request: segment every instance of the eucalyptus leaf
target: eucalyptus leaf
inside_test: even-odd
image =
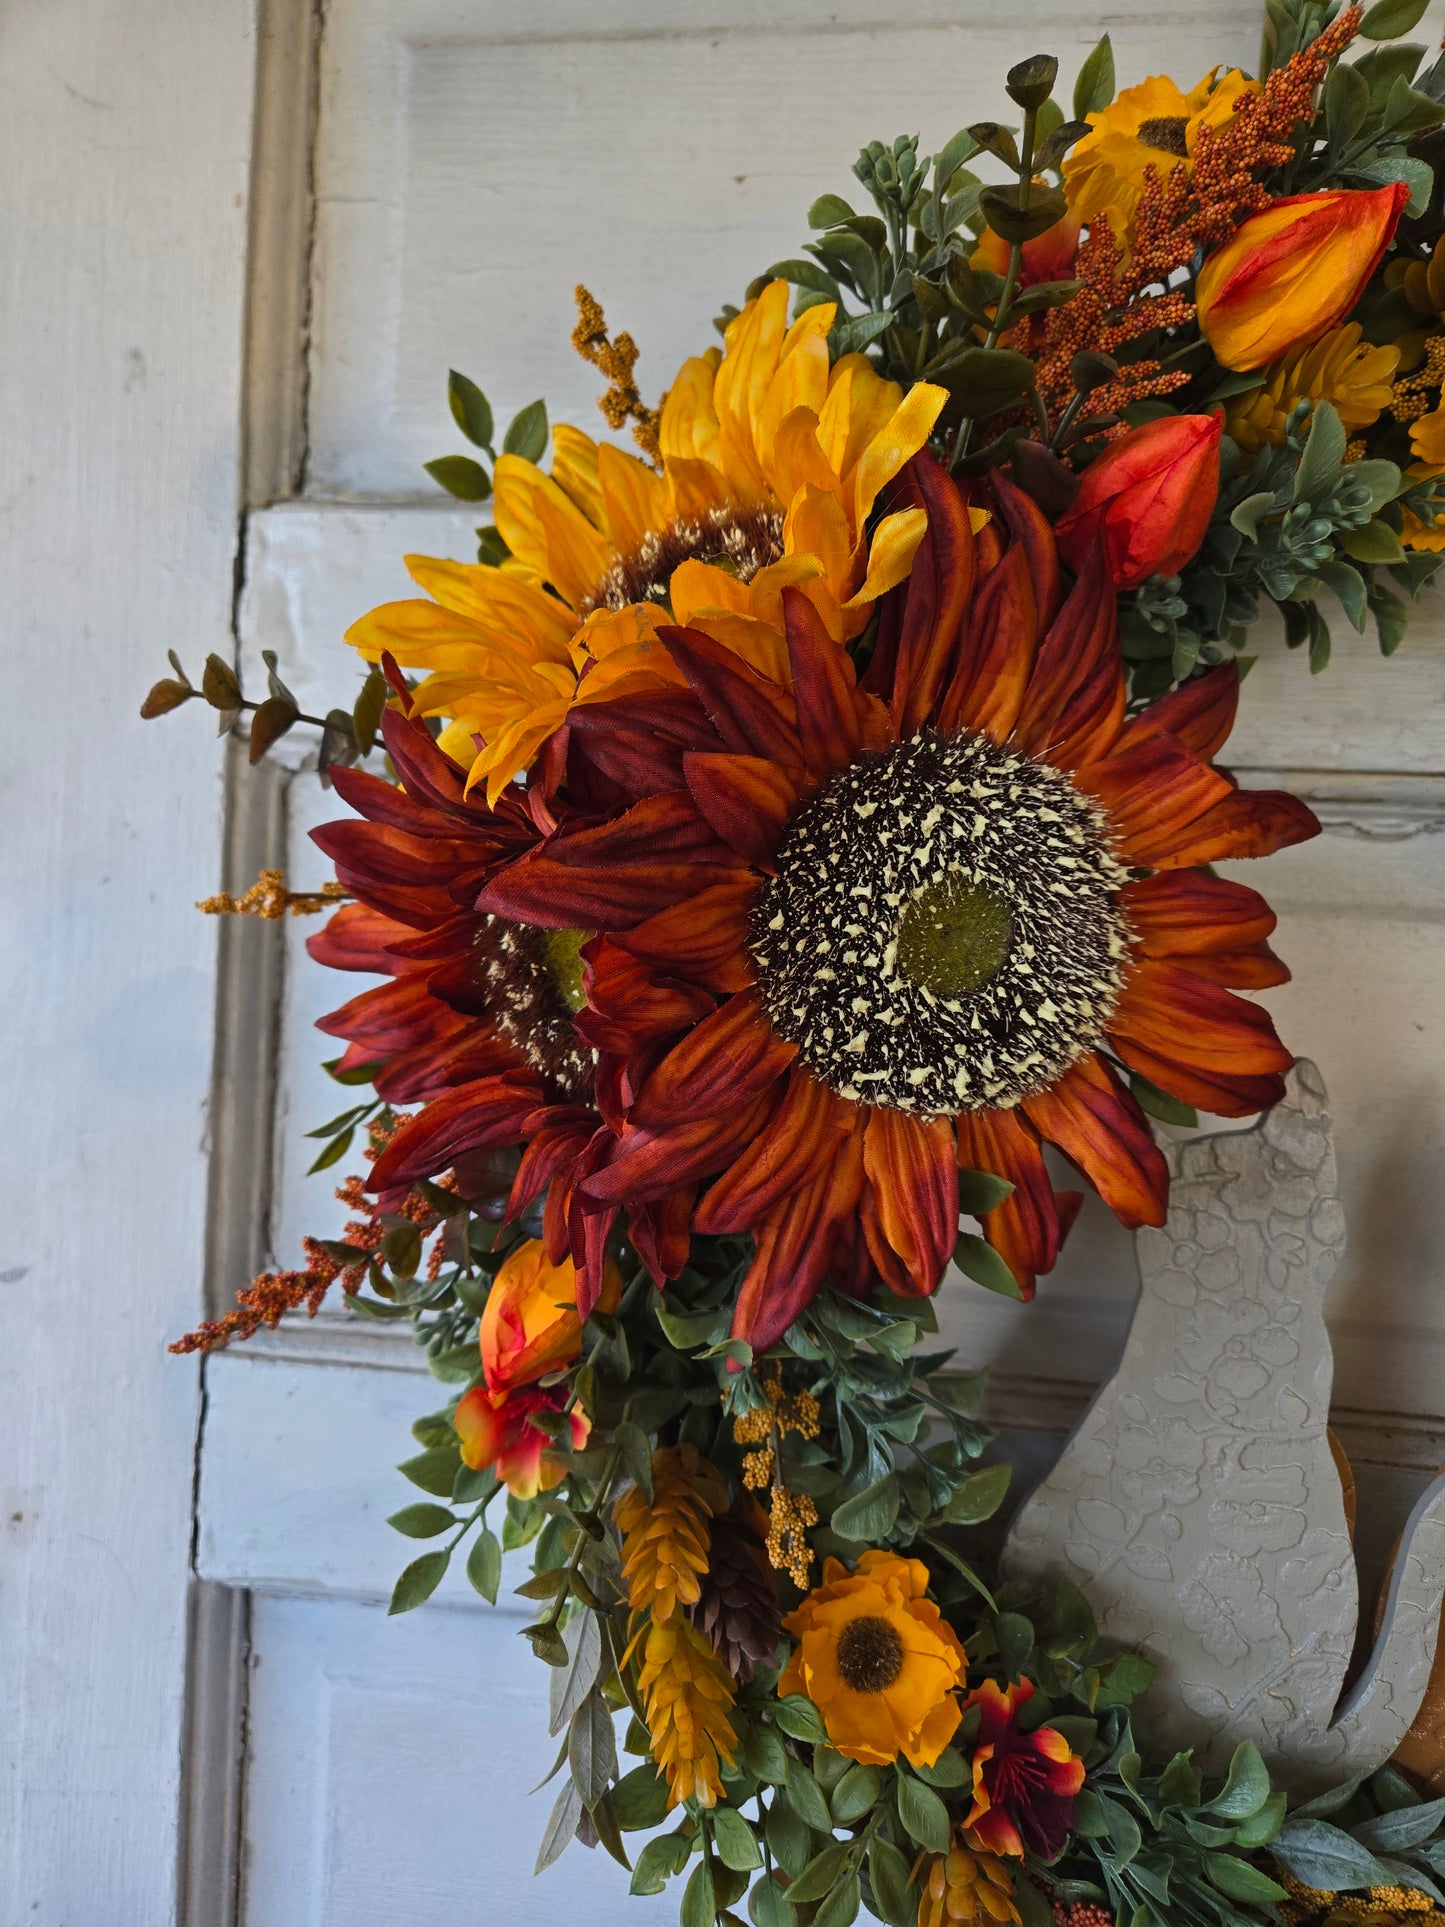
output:
[[[455,1528],[459,1522],[449,1509],[440,1505],[420,1503],[405,1507],[389,1517],[387,1523],[406,1536],[417,1539],[431,1538]]]
[[[1081,65],[1074,87],[1072,102],[1074,119],[1083,119],[1090,114],[1100,113],[1113,101],[1115,90],[1115,65],[1110,37],[1106,31]]]
[[[569,1778],[557,1797],[545,1828],[533,1873],[539,1874],[556,1861],[576,1834],[584,1809],[578,1790]]]
[[[389,1615],[397,1615],[414,1609],[431,1596],[445,1575],[450,1562],[450,1551],[435,1550],[421,1556],[406,1567],[396,1581],[388,1609]]]
[[[963,1232],[958,1235],[953,1254],[954,1263],[963,1274],[996,1294],[1022,1301],[1025,1293],[1006,1262],[985,1239],[973,1233]]]
[[[573,1620],[564,1633],[568,1656],[566,1665],[554,1671],[549,1678],[549,1733],[554,1736],[567,1727],[597,1681],[601,1669],[603,1652],[599,1619],[591,1612],[582,1612]]]
[[[896,1477],[891,1473],[867,1486],[863,1491],[836,1508],[829,1522],[833,1531],[843,1538],[855,1541],[877,1541],[887,1536],[898,1516],[900,1494]]]
[[[948,1810],[938,1793],[907,1772],[900,1771],[897,1783],[897,1794],[900,1819],[907,1832],[919,1845],[935,1853],[947,1853],[951,1838],[951,1826]]]
[[[1011,1477],[1011,1468],[1006,1464],[996,1464],[968,1474],[959,1485],[943,1509],[942,1518],[950,1524],[969,1525],[979,1524],[995,1514],[1006,1496]]]
[[[1389,1884],[1389,1875],[1372,1853],[1347,1833],[1323,1819],[1291,1817],[1271,1844],[1271,1851],[1301,1882],[1329,1892]]]
[[[763,1855],[751,1826],[735,1809],[720,1805],[714,1809],[712,1825],[716,1849],[725,1866],[736,1872],[747,1873],[762,1867]]]
[[[472,458],[460,455],[446,455],[423,464],[425,471],[449,494],[460,501],[477,502],[487,499],[492,491],[492,482],[486,470]]]
[[[456,370],[450,370],[448,378],[448,399],[452,415],[459,429],[473,444],[490,452],[494,433],[493,413],[486,396],[476,384]]]
[[[469,1555],[466,1566],[468,1580],[479,1594],[495,1605],[500,1584],[502,1561],[502,1547],[495,1533],[483,1525]]]
[[[504,437],[503,452],[513,454],[535,463],[540,461],[546,449],[549,431],[547,409],[544,401],[539,399],[527,405],[511,421]]]

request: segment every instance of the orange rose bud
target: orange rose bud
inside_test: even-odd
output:
[[[1114,587],[1121,590],[1136,587],[1152,575],[1173,576],[1194,556],[1204,538],[1218,493],[1221,414],[1165,416],[1125,432],[1085,470],[1077,497],[1056,526],[1060,550],[1077,573],[1094,547],[1102,542]]]
[[[472,1470],[490,1467],[515,1498],[530,1499],[558,1484],[564,1475],[562,1466],[544,1462],[543,1455],[553,1440],[545,1424],[533,1424],[534,1416],[548,1422],[560,1422],[566,1406],[566,1386],[549,1388],[529,1387],[507,1392],[491,1392],[484,1386],[475,1386],[460,1399],[453,1418],[463,1461]],[[589,1420],[575,1406],[565,1418],[573,1449],[581,1449],[590,1433]]]
[[[1341,322],[1353,309],[1389,243],[1410,193],[1402,182],[1375,190],[1332,190],[1284,198],[1245,221],[1230,240],[1208,256],[1197,279],[1196,296],[1198,324],[1220,363],[1233,370],[1253,370],[1317,339]]]
[[[581,1326],[576,1305],[576,1273],[570,1257],[555,1265],[548,1263],[542,1241],[533,1239],[519,1246],[500,1267],[490,1291],[480,1321],[480,1344],[487,1388],[493,1393],[503,1393],[530,1384],[570,1363],[581,1351]],[[618,1303],[621,1281],[615,1266],[608,1261],[599,1309],[611,1312]]]

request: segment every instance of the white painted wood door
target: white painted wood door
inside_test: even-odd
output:
[[[444,371],[463,367],[508,411],[544,392],[558,415],[595,428],[593,375],[567,349],[572,283],[585,279],[642,344],[648,389],[709,338],[708,317],[770,259],[795,250],[812,195],[841,186],[862,139],[919,129],[927,146],[997,107],[1008,61],[1046,45],[1072,70],[1106,13],[1048,0],[1003,13],[989,0],[804,0],[408,0],[261,0],[258,32],[242,0],[139,0],[118,16],[100,0],[48,0],[6,18],[8,338],[35,350],[5,363],[6,665],[64,746],[12,694],[1,773],[23,828],[0,843],[8,884],[0,929],[16,1013],[0,1033],[18,1148],[1,1161],[12,1249],[0,1254],[1,1718],[0,1920],[128,1926],[173,1918],[193,1458],[195,1588],[181,1911],[186,1927],[389,1927],[418,1921],[542,1927],[584,1902],[596,1927],[671,1916],[672,1901],[630,1902],[620,1870],[578,1849],[534,1885],[544,1683],[507,1610],[487,1613],[454,1576],[430,1609],[389,1623],[381,1603],[408,1551],[383,1522],[411,1493],[392,1469],[435,1393],[396,1334],[329,1315],[210,1362],[196,1452],[196,1368],[164,1359],[163,1341],[197,1317],[204,1246],[213,1301],[335,1220],[325,1178],[304,1183],[300,1133],[337,1108],[310,1022],[341,995],[303,960],[301,926],[223,931],[214,1105],[205,1119],[213,933],[188,908],[215,883],[220,793],[213,748],[188,715],[129,734],[116,725],[171,643],[191,662],[235,640],[250,674],[268,646],[310,708],[352,688],[341,632],[370,603],[404,591],[403,550],[468,554],[472,518],[436,501],[418,465],[453,444]],[[1438,1291],[1445,1002],[1436,957],[1445,888],[1445,622],[1434,618],[1390,665],[1347,646],[1318,685],[1266,638],[1233,757],[1250,777],[1276,767],[1316,800],[1330,833],[1274,861],[1269,885],[1297,982],[1277,997],[1285,1034],[1319,1060],[1335,1094],[1353,1246],[1333,1302],[1342,1413],[1377,1538],[1388,1538],[1408,1488],[1445,1453],[1445,1306]],[[1044,1458],[1114,1354],[1133,1289],[1129,1244],[1097,1213],[1028,1312],[948,1286],[944,1320],[970,1362],[997,1364],[996,1409],[1018,1458]],[[1256,0],[1120,0],[1106,9],[1123,81],[1254,58]],[[228,882],[280,855],[298,884],[320,873],[304,829],[333,803],[286,769],[229,786]],[[205,1149],[216,1167],[209,1227],[202,1225]]]
[[[18,0],[0,23],[0,334],[0,822],[0,1094],[0,1770],[0,1921],[28,1927],[162,1927],[174,1918],[197,1381],[163,1349],[202,1309],[215,932],[191,907],[213,885],[220,850],[220,774],[210,730],[140,723],[135,709],[173,646],[191,663],[232,647],[253,29],[247,0]]]

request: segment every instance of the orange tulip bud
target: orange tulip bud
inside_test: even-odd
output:
[[[1091,550],[1102,542],[1113,585],[1120,590],[1136,587],[1152,575],[1173,576],[1194,556],[1204,538],[1218,493],[1221,415],[1165,416],[1130,430],[1108,446],[1085,472],[1077,497],[1056,526],[1059,548],[1077,573]]]
[[[497,1394],[530,1384],[571,1362],[581,1350],[581,1326],[576,1307],[576,1273],[570,1257],[555,1266],[547,1261],[542,1241],[533,1239],[518,1247],[499,1269],[486,1302],[480,1324],[480,1345],[488,1390]],[[609,1261],[599,1306],[604,1312],[615,1309],[620,1293],[620,1275]]]
[[[1320,337],[1350,314],[1388,246],[1410,192],[1402,182],[1375,190],[1330,190],[1282,199],[1245,221],[1230,240],[1207,257],[1196,285],[1198,323],[1220,363],[1234,370],[1252,370]]]

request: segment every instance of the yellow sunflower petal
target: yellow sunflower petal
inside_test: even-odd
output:
[[[603,527],[602,494],[599,485],[599,445],[581,430],[569,424],[559,423],[552,428],[552,455],[551,477],[591,523],[598,528]]]
[[[927,527],[927,512],[920,507],[896,512],[883,518],[874,531],[868,553],[868,567],[864,582],[845,606],[852,608],[874,601],[906,578]]]
[[[662,409],[658,440],[665,465],[673,460],[714,461],[719,431],[713,386],[722,351],[713,346],[702,356],[692,357],[683,364],[669,390]]]
[[[495,524],[514,556],[573,603],[584,600],[611,566],[613,555],[605,539],[563,490],[530,461],[516,455],[502,454],[495,467]]]
[[[598,451],[598,468],[603,515],[602,522],[614,548],[625,557],[639,552],[648,536],[658,534],[668,522],[668,487],[663,478],[640,461],[607,443]]]
[[[934,384],[919,382],[908,393],[883,430],[873,438],[858,464],[854,480],[852,509],[855,525],[860,527],[869,514],[879,491],[925,445],[948,398],[946,390]]]

